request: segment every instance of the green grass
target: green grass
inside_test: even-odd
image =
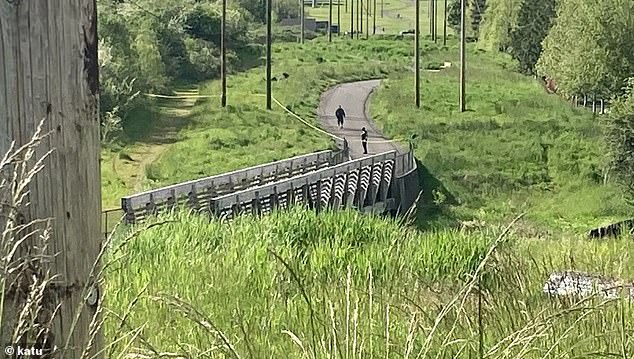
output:
[[[592,352],[619,354],[633,350],[629,326],[633,315],[629,304],[617,301],[606,303],[596,299],[576,304],[550,299],[540,292],[550,270],[576,268],[629,278],[634,272],[629,256],[634,244],[626,238],[602,243],[571,239],[560,241],[531,240],[512,230],[506,240],[496,241],[502,230],[494,227],[469,233],[449,229],[423,232],[401,227],[398,223],[349,211],[319,214],[297,208],[260,219],[245,217],[229,225],[185,214],[164,218],[176,221],[144,232],[125,246],[125,256],[109,267],[107,307],[125,319],[122,332],[119,320],[110,315],[106,323],[106,337],[112,342],[134,328],[142,328],[134,345],[143,349],[185,354],[197,358],[233,357],[230,350],[245,358],[297,358],[352,357],[353,350],[360,357],[403,358],[410,347],[412,358],[427,350],[421,357],[476,357],[480,343],[491,358],[542,358],[550,348],[553,358],[589,357]],[[479,314],[477,293],[465,290],[477,284],[469,279],[483,259],[487,259],[482,270],[483,305]],[[117,355],[134,351],[124,345],[130,338],[126,337],[112,349]],[[479,318],[485,334],[479,341]],[[497,248],[491,256],[485,254],[494,244]],[[298,336],[296,343],[288,333]]]
[[[215,174],[329,148],[333,145],[328,138],[291,117],[274,103],[271,112],[265,109],[265,73],[261,67],[247,72],[233,75],[228,78],[228,105],[226,109],[220,109],[217,98],[207,101],[201,101],[192,111],[192,124],[188,130],[181,132],[182,139],[173,145],[155,162],[146,171],[154,181],[154,186],[169,184]],[[320,95],[323,90],[339,82],[385,77],[389,73],[403,71],[408,63],[413,50],[409,41],[392,41],[388,39],[367,41],[339,41],[329,44],[321,39],[305,45],[291,44],[274,45],[272,75],[280,80],[273,82],[273,97],[306,120],[314,121]],[[220,93],[219,82],[213,81],[201,86],[201,94],[216,95]],[[288,73],[288,79],[283,78],[283,73]]]
[[[626,238],[598,242],[579,239],[578,233],[603,222],[624,217],[629,212],[614,184],[601,182],[604,157],[598,121],[587,112],[575,110],[555,96],[547,95],[536,81],[513,72],[513,62],[502,56],[468,50],[467,113],[457,109],[458,80],[456,43],[443,50],[425,41],[422,64],[426,69],[449,60],[454,66],[439,72],[423,72],[422,90],[423,108],[415,109],[411,72],[412,46],[409,40],[336,41],[332,45],[321,39],[304,45],[281,44],[275,45],[273,76],[287,72],[291,77],[274,83],[274,96],[302,117],[313,121],[320,92],[334,83],[360,79],[389,77],[371,101],[371,109],[381,128],[392,137],[416,135],[415,145],[426,192],[419,220],[427,221],[424,232],[392,221],[348,211],[318,215],[298,208],[259,219],[246,216],[230,224],[183,214],[165,217],[175,222],[143,231],[139,237],[117,243],[124,245],[118,254],[110,250],[106,303],[111,312],[106,321],[106,336],[111,344],[128,332],[113,348],[112,358],[132,352],[127,342],[146,351],[184,353],[193,358],[297,358],[356,357],[417,358],[476,358],[481,345],[488,358],[585,358],[595,356],[627,357],[634,349],[631,337],[632,309],[625,301],[602,302],[596,298],[580,303],[550,299],[541,292],[549,272],[576,269],[632,280],[634,267],[629,257],[634,243]],[[200,101],[191,110],[188,127],[178,132],[178,140],[146,168],[147,186],[168,184],[326,148],[331,142],[279,110],[264,110],[264,86],[264,69],[259,68],[229,77],[229,108],[219,109],[218,100]],[[508,219],[525,210],[528,214],[503,241],[496,241]],[[487,223],[473,231],[447,228],[454,220],[475,218]],[[200,87],[202,94],[219,94],[219,83],[213,81]],[[473,277],[483,258],[482,289],[479,296]],[[497,246],[490,256],[485,255],[492,245]]]
[[[414,102],[413,76],[409,74],[384,81],[371,102],[371,110],[376,120],[388,135],[398,137],[416,133],[416,154],[439,189],[445,188],[447,198],[456,198],[452,213],[458,217],[498,220],[519,212],[527,211],[527,218],[537,226],[581,233],[593,227],[625,218],[632,211],[625,204],[617,187],[612,183],[603,184],[604,167],[607,162],[598,120],[587,111],[575,109],[555,95],[548,95],[537,80],[512,72],[514,64],[502,55],[474,51],[469,47],[466,77],[466,112],[460,113],[458,107],[459,65],[456,52],[441,52],[425,58],[452,61],[453,67],[439,72],[422,72],[421,95],[422,108],[416,110]]]

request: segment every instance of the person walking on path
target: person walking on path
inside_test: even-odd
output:
[[[364,150],[363,154],[368,154],[367,149],[368,134],[365,127],[362,128],[361,139]]]
[[[340,104],[337,110],[336,109],[335,115],[337,119],[337,123],[340,129],[344,128],[343,127],[344,119],[346,115],[345,112],[341,106]]]

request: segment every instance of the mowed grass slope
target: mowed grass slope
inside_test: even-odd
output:
[[[170,147],[159,159],[146,169],[147,176],[154,181],[155,186],[169,184],[215,174],[330,148],[333,144],[327,137],[287,114],[284,110],[274,103],[271,111],[267,111],[265,105],[265,70],[260,67],[247,72],[230,76],[228,80],[228,105],[225,110],[220,107],[218,98],[200,102],[192,111],[192,124],[188,130],[182,132],[182,139]],[[369,41],[338,41],[330,45],[321,39],[305,45],[293,44],[278,44],[274,45],[272,73],[277,80],[273,82],[273,96],[289,109],[310,122],[317,123],[315,117],[321,92],[336,83],[364,79],[386,77],[388,73],[404,71],[411,58],[412,49],[410,41],[401,40],[393,41],[384,39]],[[201,94],[218,96],[220,92],[219,82],[213,81],[201,86]]]
[[[451,230],[419,232],[390,221],[350,211],[318,214],[299,208],[258,219],[247,216],[229,225],[186,214],[163,217],[176,222],[147,230],[124,247],[125,256],[109,266],[106,306],[120,317],[109,316],[105,327],[109,343],[121,338],[113,347],[110,358],[134,352],[178,353],[193,358],[322,358],[417,357],[464,358],[477,357],[480,345],[489,358],[541,358],[550,355],[564,358],[587,357],[596,352],[618,354],[633,350],[630,329],[633,312],[626,302],[592,299],[578,304],[549,298],[541,292],[549,271],[572,267],[618,276],[634,276],[634,267],[629,257],[634,244],[626,239],[600,243],[579,240],[549,241],[547,251],[543,241],[520,240],[514,230],[504,239],[500,227],[468,233]],[[486,262],[481,268],[482,306],[478,306],[477,281],[470,280],[484,258]],[[487,256],[493,244],[498,248]],[[121,254],[112,253],[109,261]],[[133,339],[133,347],[125,345]]]
[[[466,94],[467,111],[461,114],[458,109],[459,65],[456,53],[450,51],[441,55],[454,66],[440,72],[423,72],[421,84],[422,109],[415,109],[414,101],[413,75],[390,79],[384,82],[371,101],[371,110],[375,119],[389,136],[415,135],[416,154],[428,173],[429,197],[434,188],[444,193],[445,205],[454,203],[453,215],[469,219],[474,217],[486,220],[497,220],[527,210],[527,218],[540,226],[577,232],[625,218],[631,210],[624,202],[617,187],[611,182],[604,183],[607,164],[599,120],[586,110],[575,109],[557,96],[547,94],[540,82],[512,71],[514,63],[503,55],[474,52],[470,46],[467,57]],[[424,205],[429,206],[432,198],[428,198]]]

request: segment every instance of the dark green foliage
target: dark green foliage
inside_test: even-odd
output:
[[[447,22],[450,27],[459,34],[460,28],[460,18],[461,0],[450,0],[448,7]]]
[[[104,132],[111,136],[124,130],[128,124],[128,116],[135,108],[146,105],[148,100],[143,94],[165,92],[176,82],[205,80],[218,77],[220,70],[220,43],[221,9],[218,2],[190,0],[170,1],[148,0],[138,0],[133,3],[108,0],[98,0],[100,50],[101,116]],[[257,4],[245,1],[246,8],[229,2],[227,29],[228,45],[228,65],[230,69],[249,63],[260,55],[248,43],[257,41],[252,32],[260,26]],[[276,10],[286,11],[281,3]]]
[[[634,203],[634,78],[630,78],[625,89],[625,94],[616,98],[612,105],[610,114],[605,121],[606,137],[607,142],[612,158],[612,169],[625,189],[625,193],[630,203]]]
[[[483,16],[485,13],[487,0],[469,0],[469,7],[471,11],[471,24],[476,38],[477,38],[480,30],[480,24],[482,21]]]
[[[634,2],[627,0],[559,0],[556,21],[543,42],[544,49],[537,65],[538,73],[553,78],[557,81],[560,92],[566,95],[585,94],[594,94],[605,99],[621,92],[623,81],[634,72]]]
[[[536,64],[542,51],[542,42],[550,30],[555,13],[555,0],[531,0],[529,1],[524,1],[521,6],[518,20],[518,26],[511,31],[510,42],[511,47],[509,50],[510,54],[519,62],[520,70],[525,73],[533,75]]]

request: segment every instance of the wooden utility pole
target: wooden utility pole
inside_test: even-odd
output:
[[[366,5],[366,39],[370,38],[369,37],[369,33],[370,15],[370,0],[367,0]]]
[[[373,3],[373,35],[377,34],[376,33],[376,20],[377,4],[377,0],[374,0]]]
[[[300,10],[301,34],[301,38],[300,43],[303,44],[304,44],[305,40],[305,18],[304,11],[305,7],[304,0],[300,0]]]
[[[356,0],[356,10],[357,8],[356,14],[357,12],[356,19],[356,38],[359,39],[359,14],[361,13],[360,6],[360,0]]]
[[[267,110],[271,110],[272,106],[271,81],[271,58],[272,36],[272,0],[266,0],[266,12],[267,32],[266,39],[267,37],[266,54],[266,106]]]
[[[447,0],[444,0],[444,11],[443,30],[443,46],[446,46],[447,38]]]
[[[42,350],[46,357],[57,346],[56,358],[79,359],[84,349],[90,347],[86,357],[102,358],[103,340],[101,328],[91,328],[91,321],[101,322],[97,309],[101,303],[99,281],[101,240],[100,122],[99,117],[99,78],[96,0],[54,1],[5,1],[0,2],[0,157],[6,155],[13,141],[16,149],[28,143],[40,122],[44,119],[43,130],[48,136],[34,146],[35,158],[29,161],[32,166],[37,159],[43,159],[43,168],[29,182],[25,202],[13,208],[11,203],[3,203],[0,210],[9,217],[1,216],[0,223],[6,224],[10,217],[18,217],[16,225],[33,223],[27,227],[12,234],[18,250],[5,263],[24,265],[18,272],[0,273],[7,281],[1,299],[4,308],[0,308],[0,338],[5,346],[16,342],[9,338],[16,326],[19,311],[31,307],[27,300],[28,295],[38,296],[28,284],[45,285],[41,304],[27,312],[28,333],[19,333],[18,341]],[[39,258],[35,247],[37,234],[44,230],[46,222],[51,226],[44,254],[50,258]],[[44,282],[45,272],[50,272],[51,282]],[[37,317],[31,317],[37,308]]]
[[[384,16],[384,0],[381,0],[381,18],[385,17]]]
[[[329,13],[328,30],[328,34],[329,42],[332,42],[332,24],[333,10],[332,6],[333,6],[332,0],[329,0]]]
[[[354,37],[354,0],[350,0],[350,36],[352,40]]]
[[[460,35],[461,39],[460,46],[460,87],[459,91],[460,95],[459,105],[460,109],[460,113],[465,111],[465,57],[466,33],[466,0],[461,0],[461,26]]]
[[[433,13],[434,19],[434,42],[437,43],[438,37],[437,30],[437,26],[438,8],[438,0],[432,0],[434,3],[434,15]]]
[[[337,0],[337,23],[338,29],[337,27],[338,33],[337,31],[338,38],[340,35],[342,30],[341,23],[341,19],[340,4],[341,0]]]
[[[227,93],[226,78],[227,74],[226,63],[226,5],[227,7],[226,0],[222,0],[222,8],[221,31],[221,85],[222,89],[221,94],[221,106],[226,108],[227,97]]]
[[[415,99],[416,107],[420,109],[420,0],[415,0],[415,13],[416,11],[415,19],[416,23],[415,28]]]
[[[359,30],[362,35],[363,33],[363,0],[360,0],[359,14],[360,16],[360,30]]]

